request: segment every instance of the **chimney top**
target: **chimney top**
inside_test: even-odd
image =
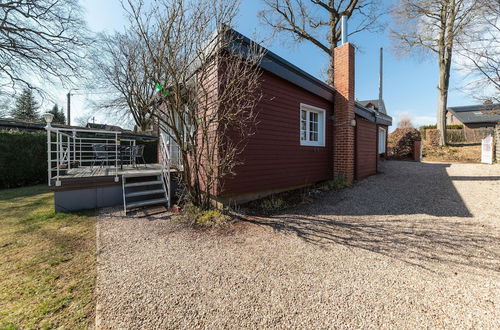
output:
[[[342,15],[341,18],[341,43],[342,45],[348,42],[348,30],[347,21],[347,17],[346,15]]]

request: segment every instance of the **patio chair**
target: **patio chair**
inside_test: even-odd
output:
[[[92,145],[93,157],[91,165],[91,170],[97,161],[98,162],[100,163],[100,167],[103,167],[105,163],[107,167],[109,164],[109,154],[105,144],[94,144]]]
[[[143,156],[144,152],[144,145],[135,145],[137,146],[132,146],[131,153],[133,154],[131,155],[134,167],[138,168],[138,161],[140,158],[145,166],[146,168],[146,163]]]

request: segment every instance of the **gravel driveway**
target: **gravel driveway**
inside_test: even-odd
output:
[[[168,220],[160,220],[160,215],[137,218],[123,218],[109,210],[103,212],[98,222],[97,328],[104,328],[367,328],[500,328],[500,165],[387,162],[382,167],[383,173],[366,179],[343,191],[327,193],[322,199],[273,217],[249,219],[238,223],[226,233],[199,233]]]

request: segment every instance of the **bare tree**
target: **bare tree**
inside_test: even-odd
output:
[[[35,88],[35,80],[68,82],[79,72],[82,49],[89,41],[86,37],[86,27],[84,22],[81,18],[83,14],[77,0],[39,0],[35,1],[17,0],[0,1],[0,86],[4,93],[13,94],[17,86]]]
[[[261,20],[276,32],[284,32],[290,34],[296,42],[307,41],[315,45],[330,57],[330,63],[328,71],[328,82],[333,86],[334,79],[333,74],[333,50],[338,44],[341,38],[341,15],[352,19],[353,27],[350,31],[349,36],[364,30],[377,31],[382,26],[376,23],[382,12],[382,1],[374,0],[262,0],[268,8],[259,13]]]
[[[157,98],[158,102],[154,114],[168,133],[178,145],[182,157],[183,175],[186,197],[197,206],[205,209],[212,208],[212,198],[223,192],[225,180],[231,177],[240,161],[238,156],[245,146],[246,138],[253,133],[256,123],[255,107],[260,98],[259,83],[261,73],[257,65],[263,56],[255,45],[242,45],[243,41],[228,29],[237,11],[237,0],[182,0],[158,1],[153,8],[147,9],[142,2],[135,3],[130,0],[127,5],[132,23],[131,30],[144,45],[141,62],[152,86],[159,85],[161,90]]]
[[[410,116],[408,115],[402,115],[398,121],[398,128],[412,128],[414,127]]]
[[[152,101],[156,90],[146,74],[142,61],[144,58],[141,54],[143,45],[137,35],[130,33],[117,33],[112,35],[100,34],[93,48],[91,59],[92,66],[90,84],[94,89],[98,89],[102,92],[96,102],[97,108],[116,115],[132,117],[139,131],[146,131],[151,129],[153,124]]]
[[[481,101],[492,100],[496,102],[500,102],[500,2],[487,0],[477,0],[481,2],[481,13],[476,23],[471,31],[467,31],[467,37],[459,41],[459,46],[458,53],[462,58],[460,62],[460,67],[468,73],[471,81],[467,83],[466,89],[475,98]]]
[[[437,113],[437,127],[440,132],[440,145],[446,145],[446,120],[447,102],[453,51],[459,40],[465,36],[467,31],[475,22],[479,13],[478,1],[474,0],[400,0],[393,11],[393,16],[397,25],[397,29],[392,31],[396,44],[397,49],[405,53],[417,48],[437,55],[439,71],[439,80],[438,84],[439,98]]]

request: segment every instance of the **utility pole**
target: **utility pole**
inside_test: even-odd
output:
[[[71,104],[71,89],[67,94],[67,125],[69,126],[71,125],[71,121],[70,117],[71,109],[70,110]]]

